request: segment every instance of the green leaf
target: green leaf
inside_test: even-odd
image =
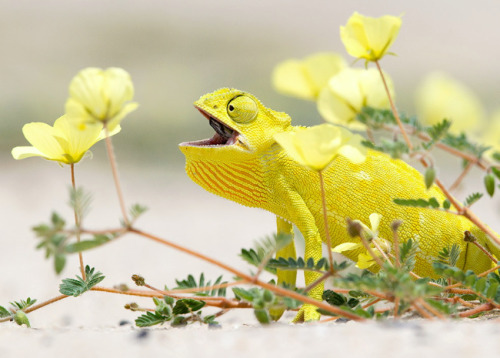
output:
[[[456,266],[456,264],[459,258],[461,250],[459,245],[458,244],[454,244],[450,247],[444,247],[438,254],[438,258],[436,259],[440,262],[450,266]]]
[[[98,272],[94,272],[96,268],[91,268],[87,265],[85,269],[86,277],[86,281],[79,277],[78,275],[76,279],[68,278],[63,280],[59,287],[60,293],[68,296],[72,296],[76,297],[89,290],[96,285],[102,281],[105,277],[102,273]]]
[[[22,310],[18,310],[14,315],[13,318],[16,323],[21,326],[24,324],[25,325],[29,328],[31,327],[30,324],[29,320],[26,314]]]
[[[311,270],[313,271],[328,270],[329,266],[328,262],[325,258],[321,258],[317,263],[314,263],[314,260],[308,259],[307,264],[301,256],[296,259],[290,257],[287,259],[281,257],[277,259],[270,259],[267,266],[271,268],[275,268],[285,270]]]
[[[246,290],[242,288],[237,287],[233,287],[232,290],[236,298],[238,299],[247,301],[252,302],[255,297],[255,290],[251,291],[252,290]]]
[[[110,241],[111,239],[109,236],[105,235],[95,235],[93,240],[81,240],[83,241],[73,243],[66,246],[66,252],[71,253],[75,253],[80,252],[94,248],[102,245]]]
[[[429,207],[433,208],[437,208],[439,207],[439,203],[435,197],[433,197],[428,200],[422,199],[423,198],[417,199],[401,199],[399,198],[393,199],[393,202],[397,204],[397,205],[413,207],[429,208]]]
[[[495,178],[493,174],[489,173],[490,174],[486,174],[484,178],[484,183],[487,193],[492,197],[494,193],[495,189]]]
[[[444,200],[442,205],[444,209],[449,210],[451,206],[451,202],[447,199]]]
[[[130,215],[132,220],[134,221],[137,219],[149,209],[145,206],[138,204],[133,204],[129,210]]]
[[[431,138],[431,142],[434,143],[438,141],[446,135],[451,125],[451,121],[447,120],[448,119],[443,119],[442,121],[435,124],[430,127],[425,128],[425,132],[427,132]]]
[[[498,179],[500,179],[500,169],[499,169],[496,167],[490,167],[490,168],[492,172],[497,178]]]
[[[258,321],[262,324],[267,324],[271,323],[271,319],[267,310],[262,308],[260,309],[254,309],[254,314]]]
[[[135,320],[135,324],[139,327],[148,327],[159,324],[162,324],[170,320],[173,317],[168,317],[156,312],[145,312],[147,313],[140,316]]]
[[[29,296],[26,300],[22,300],[18,301],[10,302],[11,305],[18,310],[23,310],[35,304],[37,300],[35,299],[31,299]]]
[[[425,173],[425,184],[427,189],[428,189],[433,185],[436,175],[436,170],[432,167],[428,167]],[[439,208],[439,205],[438,206]]]
[[[80,222],[84,216],[88,213],[92,199],[90,193],[85,192],[85,190],[81,187],[76,188],[70,187],[70,199],[69,204],[75,211],[78,217]]]
[[[186,326],[188,322],[187,323],[187,318],[183,316],[175,316],[171,324],[173,327],[177,327]]]
[[[0,318],[3,318],[11,316],[11,314],[7,309],[2,306],[0,306]]]
[[[495,161],[500,161],[500,153],[498,152],[494,152],[492,155],[493,159],[497,160]]]
[[[293,236],[286,234],[280,233],[275,235],[272,237],[267,237],[263,239],[256,243],[254,249],[242,249],[240,256],[246,261],[252,265],[259,267],[263,261],[271,259],[273,254],[289,244],[293,240]],[[265,270],[273,274],[276,274],[276,269],[268,266],[270,265],[265,265]]]
[[[227,283],[227,281],[222,282],[222,275],[217,278],[213,284],[210,280],[206,281],[203,273],[201,273],[198,283],[195,279],[190,273],[186,279],[182,280],[176,280],[177,287],[174,289],[185,289],[205,287],[210,286],[214,286]],[[195,295],[200,296],[217,296],[226,297],[226,288],[224,287],[222,288],[214,288],[211,290],[200,291],[195,293]]]
[[[205,306],[205,302],[200,300],[188,299],[181,299],[177,300],[174,307],[173,308],[173,314],[176,315],[191,313],[199,310]]]
[[[473,204],[483,197],[483,194],[481,193],[476,192],[474,193],[473,193],[468,196],[467,197],[464,202],[464,206],[470,207]]]
[[[62,254],[59,253],[54,256],[54,268],[56,273],[59,274],[62,272],[66,264],[66,256],[63,254]]]
[[[336,306],[340,306],[345,304],[348,302],[347,298],[343,295],[335,292],[331,290],[325,290],[322,297],[325,301],[331,305]]]

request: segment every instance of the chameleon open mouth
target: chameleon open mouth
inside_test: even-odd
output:
[[[199,108],[197,108],[209,121],[210,126],[215,130],[215,134],[211,138],[197,141],[181,143],[181,145],[196,146],[227,146],[235,144],[242,141],[239,141],[240,134],[235,130],[224,124],[224,123],[203,110]]]

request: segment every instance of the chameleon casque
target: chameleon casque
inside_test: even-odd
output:
[[[322,256],[322,243],[326,240],[325,236],[318,174],[292,160],[273,138],[276,133],[294,131],[300,127],[292,126],[290,117],[285,113],[274,111],[263,106],[259,100],[252,95],[235,89],[224,88],[203,96],[193,104],[206,117],[216,133],[210,139],[180,143],[180,149],[186,157],[186,172],[192,180],[208,191],[246,206],[262,208],[276,215],[278,232],[293,233],[292,224],[296,225],[305,239],[305,261],[312,257],[317,262]],[[461,247],[461,255],[458,262],[459,267],[472,270],[478,273],[491,268],[491,260],[475,246],[464,241],[464,231],[469,230],[481,243],[499,257],[499,251],[484,233],[462,216],[429,209],[398,206],[393,202],[394,198],[411,199],[436,197],[440,203],[446,198],[435,184],[427,191],[421,173],[403,161],[394,159],[383,153],[369,149],[365,162],[356,165],[339,155],[324,171],[328,221],[332,247],[345,242],[359,242],[359,238],[352,238],[348,235],[346,218],[356,219],[369,224],[369,214],[378,213],[382,215],[379,236],[391,242],[393,236],[390,225],[393,220],[403,220],[399,230],[400,240],[417,239],[419,246],[414,272],[421,276],[435,277],[431,263],[441,249],[456,243]],[[294,321],[319,319],[319,315],[313,305],[304,304]],[[297,272],[278,270],[278,281],[294,285]],[[277,253],[278,257],[296,257],[294,241]],[[319,285],[307,293],[310,297],[321,300],[324,286]],[[306,286],[314,281],[321,275],[305,271]],[[344,254],[355,261],[360,251],[352,250]]]

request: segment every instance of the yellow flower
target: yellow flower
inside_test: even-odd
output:
[[[107,124],[109,132],[114,130],[125,116],[137,108],[138,103],[125,103],[132,100],[134,93],[133,85],[129,74],[124,70],[120,68],[109,68],[105,70],[97,68],[86,68],[78,73],[71,82],[69,87],[70,97],[66,103],[66,112],[69,116],[78,120],[82,127],[89,123],[102,122]]]
[[[428,75],[422,82],[417,89],[416,96],[416,107],[417,113],[421,122],[427,125],[432,125],[441,121],[446,118],[452,121],[449,133],[458,134],[465,131],[475,131],[483,125],[483,109],[481,103],[475,94],[463,84],[447,75],[443,73],[436,72]]]
[[[82,131],[68,116],[64,115],[55,121],[54,126],[39,122],[28,123],[23,126],[23,133],[25,137],[32,146],[21,146],[13,148],[12,155],[17,160],[35,156],[39,156],[51,160],[66,164],[71,164],[79,162],[87,151],[98,141],[105,138],[102,128],[102,124],[86,126]],[[120,129],[118,125],[110,135],[118,133]]]
[[[383,255],[375,246],[374,242],[386,253],[390,253],[391,247],[390,242],[382,238],[378,237],[378,229],[382,214],[374,213],[369,216],[370,224],[370,228],[360,221],[358,220],[353,220],[361,225],[363,229],[361,234],[369,243],[371,249],[379,258]],[[345,251],[360,250],[365,250],[358,254],[358,258],[356,266],[361,269],[367,269],[376,264],[375,260],[365,248],[362,243],[342,243],[331,250],[334,252],[341,253]]]
[[[330,78],[346,66],[345,60],[340,55],[333,53],[317,53],[302,60],[290,59],[279,64],[273,69],[272,79],[273,85],[277,91],[283,94],[292,96],[308,100],[315,100],[319,94],[320,90],[325,86]]]
[[[348,53],[352,56],[358,58],[363,58],[369,61],[376,61],[382,58],[394,41],[398,34],[402,22],[400,17],[386,15],[379,18],[367,17],[355,12],[349,19],[345,27],[343,26],[340,27],[340,33],[341,39]]]
[[[356,120],[356,116],[364,106],[368,106],[380,109],[390,108],[390,103],[379,72],[375,69],[360,69],[346,68],[334,76],[329,80],[328,84],[320,93],[317,103],[318,110],[323,118],[330,122],[348,127],[354,130],[363,130],[367,127]],[[384,73],[391,95],[394,99],[394,93],[392,81],[388,75]]]
[[[338,155],[344,156],[352,162],[356,164],[363,162],[366,157],[366,149],[361,143],[362,137],[354,134],[344,128],[325,123],[320,125],[306,128],[298,128],[296,131],[276,134],[274,138],[283,148],[292,159],[305,166],[316,171],[320,171],[327,167]]]

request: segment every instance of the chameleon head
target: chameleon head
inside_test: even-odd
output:
[[[273,135],[291,128],[290,118],[287,114],[273,111],[263,106],[257,98],[250,94],[234,89],[223,88],[203,96],[193,104],[209,122],[210,126],[215,130],[215,134],[209,139],[181,143],[179,147],[186,157],[188,165],[191,160],[198,160],[220,162],[232,162],[245,161],[256,157],[259,153],[268,149],[274,142]]]

